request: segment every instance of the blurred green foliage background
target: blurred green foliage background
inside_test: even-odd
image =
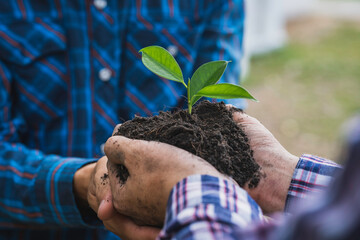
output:
[[[347,119],[360,111],[360,22],[350,22],[318,17],[310,17],[294,21],[288,23],[289,42],[286,47],[265,55],[254,57],[251,62],[251,69],[250,74],[243,84],[261,103],[249,102],[247,113],[259,119],[291,153],[298,155],[305,153],[310,153],[337,160],[342,144],[342,139]]]

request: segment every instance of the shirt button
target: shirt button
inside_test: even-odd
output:
[[[112,75],[112,74],[111,70],[107,68],[104,68],[99,71],[99,76],[100,80],[105,82],[109,81]]]
[[[107,1],[105,0],[94,0],[94,4],[97,9],[99,10],[103,10],[107,5]]]
[[[105,155],[104,149],[105,143],[104,143],[100,145],[100,150],[102,155]]]
[[[167,47],[168,52],[173,56],[175,57],[177,55],[178,51],[178,47],[174,45],[171,45]]]

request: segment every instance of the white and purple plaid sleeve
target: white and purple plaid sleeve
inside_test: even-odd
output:
[[[194,175],[186,178],[179,182],[173,189],[170,195],[168,203],[165,225],[158,239],[226,239],[230,238],[234,231],[243,228],[251,223],[263,220],[262,212],[260,208],[252,198],[242,189],[229,180],[221,179],[215,177],[204,175]]]
[[[326,159],[316,156],[305,154],[300,157],[298,164],[295,169],[291,183],[289,189],[285,207],[285,212],[291,212],[295,201],[295,203],[300,199],[308,198],[312,194],[322,192],[327,188],[331,181],[339,170],[342,169],[340,165]]]

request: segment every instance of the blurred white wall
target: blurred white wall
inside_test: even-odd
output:
[[[283,4],[286,0],[246,0],[246,13],[245,38],[245,47],[249,55],[260,54],[279,47],[283,45],[286,41],[285,22],[285,18]]]
[[[314,7],[318,1],[319,0],[286,0],[284,1],[283,1],[285,12],[285,16],[286,20],[292,19],[306,15],[307,15],[312,12],[313,12]],[[252,0],[248,0],[250,1]]]
[[[288,19],[297,17],[311,11],[313,4],[318,0],[246,0],[246,18],[244,44],[244,56],[242,64],[243,76],[247,75],[249,71],[250,65],[249,63],[251,56],[266,53],[282,47],[286,44],[287,39],[286,26],[286,22]]]

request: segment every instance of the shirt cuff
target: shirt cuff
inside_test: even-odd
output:
[[[50,155],[44,160],[35,182],[35,194],[45,221],[47,224],[56,225],[65,225],[73,227],[82,226],[98,226],[102,224],[97,218],[95,214],[94,215],[82,216],[77,206],[74,194],[73,183],[74,174],[79,169],[85,165],[96,161],[98,159],[67,158],[62,158],[54,155]]]
[[[165,225],[163,230],[161,236],[170,236],[166,235],[175,229],[193,222],[202,220],[209,221],[215,221],[243,227],[254,221],[259,221],[263,219],[262,211],[256,203],[247,193],[247,192],[228,180],[206,175],[194,175],[186,178],[179,182],[171,191],[167,206]]]
[[[304,154],[300,158],[294,172],[290,185],[285,205],[285,212],[291,212],[293,208],[295,202],[300,199],[308,198],[311,194],[323,192],[328,186],[335,175],[341,168],[341,166],[331,161],[314,155]]]

